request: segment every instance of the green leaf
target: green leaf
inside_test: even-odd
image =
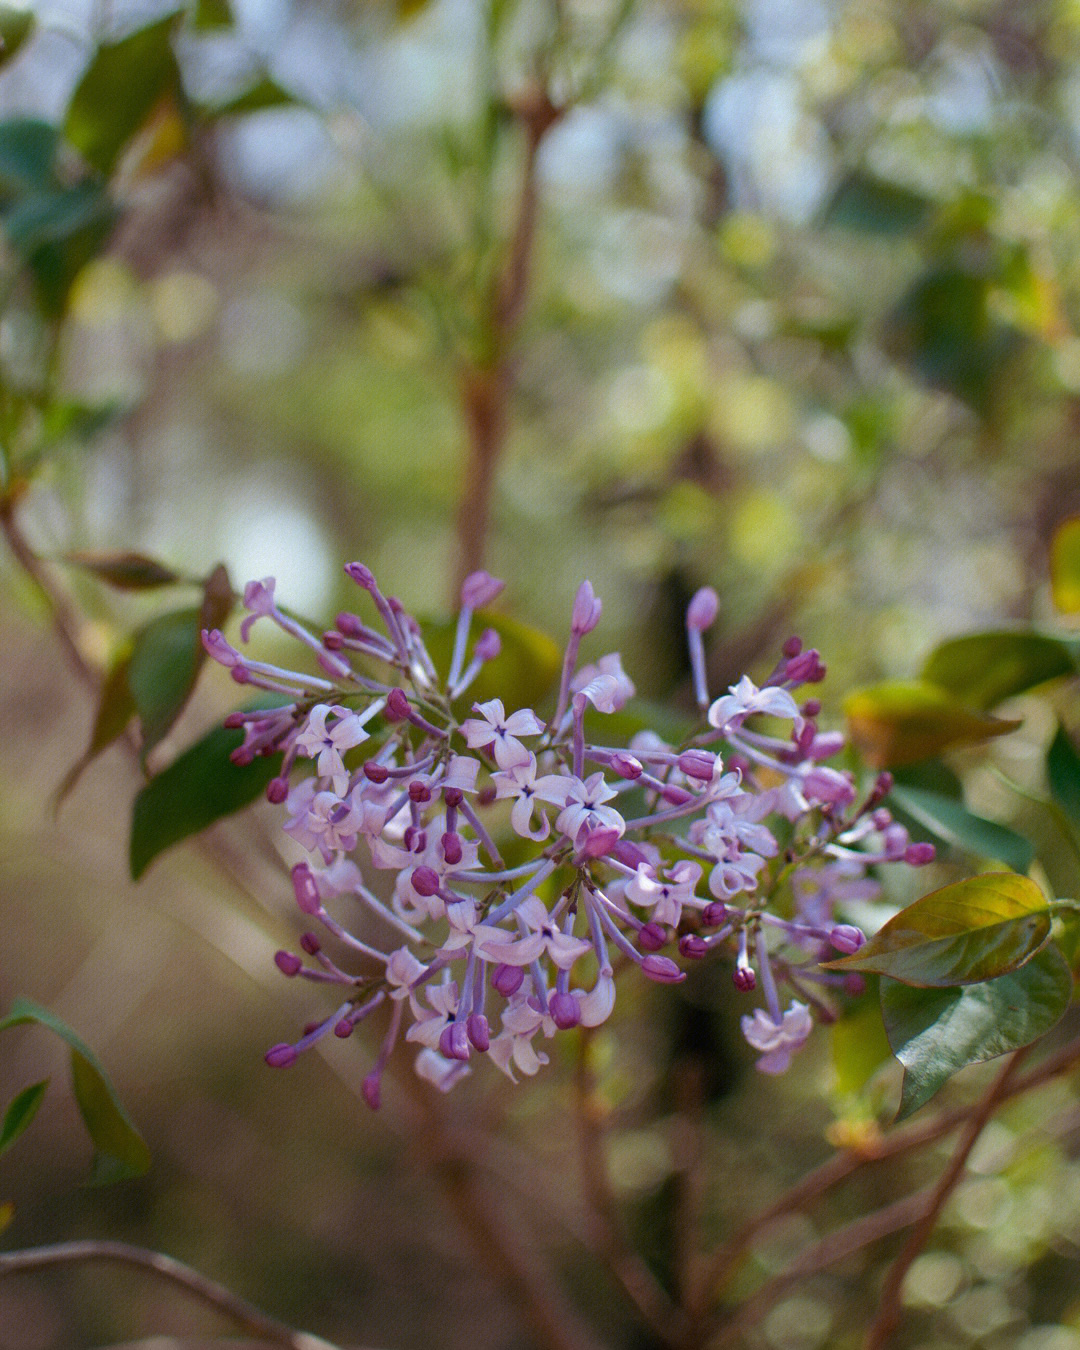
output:
[[[562,651],[548,635],[502,613],[481,610],[472,618],[471,639],[473,643],[485,628],[494,628],[503,643],[499,656],[484,665],[475,681],[461,697],[469,705],[496,697],[503,698],[508,710],[524,706],[535,706],[553,690],[561,669]],[[425,640],[437,669],[445,671],[449,668],[456,626],[453,621],[430,621],[423,624]]]
[[[906,826],[913,822],[938,841],[957,847],[978,857],[1003,862],[1019,873],[1027,873],[1035,857],[1035,850],[1028,840],[1015,831],[967,810],[963,803],[943,794],[896,784],[889,796],[888,803]]]
[[[96,1152],[91,1185],[145,1174],[150,1164],[149,1150],[125,1111],[96,1056],[68,1025],[49,1010],[26,999],[17,998],[0,1024],[0,1031],[14,1026],[33,1022],[42,1025],[61,1037],[71,1048],[72,1079],[76,1100]]]
[[[917,987],[940,987],[984,981],[1019,968],[1044,946],[1050,937],[1051,921],[1049,905],[1036,883],[1015,873],[986,873],[939,889],[918,900],[895,915],[854,954],[825,964],[826,969],[865,971],[885,975]]]
[[[37,1112],[49,1083],[46,1079],[25,1088],[16,1095],[7,1109],[0,1127],[0,1155],[7,1151],[29,1125]]]
[[[32,33],[35,25],[35,17],[29,8],[1,4],[0,9],[0,39],[2,43],[0,50],[0,68],[7,64],[18,52]]]
[[[1051,794],[1071,823],[1080,830],[1080,758],[1064,728],[1060,726],[1050,746],[1047,756],[1047,774]]]
[[[0,190],[5,194],[12,189],[47,188],[58,185],[55,180],[54,167],[59,138],[56,127],[42,120],[30,118],[12,118],[0,122]]]
[[[35,191],[19,199],[3,213],[3,224],[9,243],[32,273],[42,305],[50,316],[57,317],[62,313],[73,281],[81,268],[97,254],[107,241],[117,217],[116,210],[101,185],[86,181],[72,186]]]
[[[55,804],[57,808],[74,787],[83,772],[93,759],[122,735],[136,710],[128,681],[130,653],[126,650],[115,660],[102,685],[98,707],[88,746],[68,772],[57,791]]]
[[[855,690],[846,698],[844,706],[852,742],[871,766],[881,768],[910,763],[934,756],[950,746],[974,743],[1008,733],[1020,725],[1020,721],[999,719],[969,707],[938,686],[920,681],[891,681]]]
[[[145,124],[156,105],[179,87],[179,72],[170,41],[178,16],[172,14],[117,41],[101,45],[78,85],[69,105],[64,129],[67,139],[80,151],[87,162],[108,177],[124,148]]]
[[[889,1043],[905,1070],[899,1119],[904,1119],[926,1103],[952,1075],[968,1065],[980,1063],[1025,1046],[1045,1034],[1062,1016],[1071,998],[1072,976],[1067,962],[1055,946],[1049,946],[1018,970],[978,984],[938,989],[915,988],[884,978],[880,986],[882,1014]]]
[[[214,105],[206,110],[214,117],[242,115],[277,107],[296,106],[302,104],[297,96],[289,92],[268,76],[264,76],[242,93],[222,103]]]
[[[927,198],[898,184],[886,181],[866,173],[857,171],[848,175],[838,187],[826,210],[824,224],[880,235],[893,236],[911,233],[925,221],[932,204]]]
[[[140,791],[134,802],[129,856],[131,876],[138,880],[152,861],[166,849],[257,800],[280,767],[280,756],[257,758],[249,765],[235,766],[228,760],[229,753],[243,742],[243,732],[218,728],[207,735],[179,757]]]
[[[1050,566],[1052,592],[1055,605],[1061,612],[1071,614],[1080,613],[1080,515],[1064,521],[1056,530],[1051,543]]]
[[[64,554],[64,561],[89,571],[103,581],[121,590],[138,591],[156,588],[181,581],[182,577],[171,568],[145,555],[131,551],[77,551]]]
[[[971,707],[986,711],[1005,699],[1062,676],[1075,674],[1077,669],[1073,651],[1065,641],[1039,633],[998,631],[967,635],[941,644],[929,655],[922,672],[922,680],[941,687]]]
[[[195,0],[191,13],[191,27],[196,31],[212,31],[232,27],[234,22],[232,11],[228,0]]]
[[[880,1066],[890,1058],[890,1047],[885,1035],[877,998],[864,996],[829,1027],[831,1055],[836,1091],[840,1096],[850,1096],[861,1092]]]

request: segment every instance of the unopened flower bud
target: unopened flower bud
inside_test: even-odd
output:
[[[410,825],[406,830],[403,839],[406,850],[415,853],[421,854],[426,851],[427,841],[426,831]]]
[[[590,581],[584,580],[578,589],[572,609],[571,624],[572,632],[580,637],[592,631],[597,625],[601,616],[602,602],[596,597]]]
[[[853,925],[842,924],[834,927],[829,934],[829,942],[837,950],[846,954],[851,954],[857,951],[865,942],[865,936],[861,930]]]
[[[235,683],[243,685],[250,683],[250,672],[244,667],[239,665],[235,665],[231,667],[229,674]]]
[[[875,781],[874,792],[874,796],[878,801],[885,797],[892,789],[894,785],[894,776],[888,770],[880,772]]]
[[[372,592],[378,588],[373,574],[369,568],[363,564],[358,562],[345,563],[344,571],[351,579],[363,588]]]
[[[663,800],[673,806],[681,806],[692,800],[693,794],[686,789],[672,784],[665,784],[660,793]]]
[[[717,927],[724,922],[727,915],[727,908],[722,902],[710,902],[701,913],[701,921],[705,927]]]
[[[803,646],[801,638],[797,635],[793,635],[784,642],[782,649],[783,654],[787,659],[792,659],[800,654]]]
[[[871,820],[874,828],[880,831],[884,831],[892,822],[892,815],[890,811],[885,808],[879,808],[872,813]]]
[[[241,729],[245,724],[245,716],[243,712],[238,711],[228,714],[224,720],[223,725],[226,729]]]
[[[648,921],[641,929],[638,934],[639,945],[644,951],[654,952],[660,950],[668,941],[667,933],[663,926],[655,921]]]
[[[555,1024],[559,1029],[566,1030],[571,1029],[581,1021],[581,1011],[579,1001],[569,993],[556,992],[549,997],[548,1004],[549,1011]]]
[[[378,1110],[381,1103],[381,1080],[379,1075],[373,1072],[365,1077],[362,1084],[362,1094],[367,1105],[373,1110]]]
[[[477,641],[474,648],[474,658],[482,662],[492,661],[501,653],[502,641],[500,636],[496,630],[489,628],[483,631]]]
[[[707,954],[708,948],[704,939],[699,934],[685,934],[679,939],[678,946],[679,953],[685,958],[692,959],[701,959]]]
[[[820,700],[815,698],[810,698],[805,701],[801,708],[801,712],[804,717],[808,719],[816,718],[822,712],[822,705]]]
[[[290,977],[295,976],[300,970],[303,964],[301,959],[293,953],[283,950],[279,950],[274,957],[275,964],[282,973]]]
[[[306,932],[299,939],[302,950],[309,955],[315,956],[321,950],[321,942],[314,933]]]
[[[460,599],[462,606],[474,610],[490,604],[501,592],[505,586],[505,582],[492,576],[485,571],[481,570],[468,574],[461,586]]]
[[[643,771],[643,766],[634,756],[620,751],[612,755],[610,765],[613,772],[623,779],[634,780],[640,777]]]
[[[661,983],[674,983],[683,981],[686,977],[684,972],[669,958],[657,955],[648,955],[642,962],[641,969],[648,978]]]
[[[264,1057],[267,1064],[272,1067],[279,1068],[287,1067],[294,1063],[297,1058],[297,1052],[291,1044],[285,1043],[279,1043],[268,1050]]]
[[[336,1037],[343,1039],[347,1038],[351,1035],[355,1024],[349,1017],[343,1017],[336,1022],[333,1028],[333,1032]]]
[[[717,757],[713,754],[703,750],[689,750],[680,755],[677,764],[680,771],[688,777],[705,782],[710,782],[716,769]]]
[[[928,842],[916,842],[909,845],[904,856],[904,861],[910,865],[915,866],[925,865],[933,861],[936,855],[936,850],[934,845]]]
[[[846,974],[842,986],[845,993],[853,997],[857,997],[863,994],[866,988],[866,982],[864,977],[857,972],[851,972]]]
[[[364,626],[358,616],[343,611],[336,615],[335,622],[337,631],[345,637],[355,639],[361,637],[365,631]]]
[[[436,894],[440,886],[440,879],[438,873],[428,865],[421,865],[414,869],[411,876],[411,885],[418,895],[426,898]]]
[[[363,766],[363,772],[366,779],[374,784],[379,785],[386,782],[389,776],[389,771],[386,766],[374,760],[367,760]]]
[[[464,797],[462,789],[454,787],[447,787],[442,794],[444,803],[447,807],[456,808],[460,805]]]
[[[321,902],[314,875],[307,863],[301,862],[292,867],[291,875],[297,904],[301,911],[310,915],[316,914],[321,909]]]
[[[883,833],[884,850],[888,858],[895,860],[905,858],[910,839],[907,829],[901,824],[893,822],[886,827]]]
[[[732,974],[732,979],[735,986],[740,992],[752,992],[755,988],[757,982],[755,972],[748,966],[737,965]]]
[[[717,616],[719,607],[719,598],[715,589],[709,585],[699,589],[692,598],[687,608],[686,623],[687,628],[699,632],[704,632],[713,624]]]
[[[524,978],[524,972],[522,968],[507,964],[500,963],[494,969],[491,979],[492,986],[505,998],[510,998],[522,985]]]
[[[574,841],[580,857],[587,859],[603,857],[619,839],[619,832],[616,828],[600,826],[591,829],[585,824]]]
[[[456,1021],[448,1023],[441,1033],[439,1040],[439,1051],[445,1058],[466,1061],[470,1056],[470,1046],[465,1024]]]
[[[429,785],[423,779],[414,779],[409,783],[408,790],[408,794],[411,801],[420,804],[429,802],[431,799],[431,791]]]
[[[784,675],[786,679],[796,684],[821,682],[826,676],[826,667],[818,651],[812,648],[801,652],[788,662]]]
[[[342,650],[344,643],[343,637],[341,633],[334,630],[328,630],[323,633],[322,640],[323,645],[327,650],[335,652]]]
[[[384,712],[387,721],[398,722],[407,719],[410,715],[412,710],[407,696],[401,688],[394,688],[387,697]]]
[[[457,866],[463,859],[463,849],[461,837],[455,832],[448,832],[443,833],[440,841],[442,850],[446,863],[450,866]]]
[[[490,1031],[487,1017],[483,1014],[475,1013],[467,1018],[466,1027],[468,1038],[474,1048],[481,1053],[486,1053],[490,1045]]]

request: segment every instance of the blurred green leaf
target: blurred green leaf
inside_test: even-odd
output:
[[[233,27],[234,19],[229,0],[195,0],[189,16],[192,28],[201,32]]]
[[[941,644],[931,653],[923,667],[921,679],[945,689],[971,707],[986,711],[1006,699],[1054,679],[1077,672],[1075,647],[1064,640],[1038,633],[1001,631],[967,635]]]
[[[64,561],[89,571],[103,581],[119,589],[135,591],[156,588],[178,582],[182,579],[179,574],[167,566],[145,555],[131,551],[95,552],[75,551],[64,554]]]
[[[65,137],[79,150],[88,163],[108,177],[123,150],[143,126],[160,100],[179,89],[180,77],[171,42],[178,15],[173,13],[114,42],[100,45],[71,98],[64,126]]]
[[[13,1203],[9,1201],[0,1202],[0,1232],[3,1232],[10,1224],[14,1218],[15,1210]]]
[[[875,234],[891,236],[911,233],[925,221],[932,204],[927,198],[898,184],[886,181],[864,172],[856,171],[847,176],[838,187],[826,209],[823,223]]]
[[[266,75],[242,93],[222,103],[214,105],[206,110],[214,117],[219,117],[248,114],[272,108],[301,105],[303,101]]]
[[[1055,532],[1051,543],[1050,564],[1052,591],[1055,605],[1063,613],[1080,613],[1080,517],[1073,517],[1060,525]]]
[[[836,1092],[843,1097],[861,1092],[878,1068],[890,1058],[891,1051],[884,1029],[876,991],[870,991],[843,1014],[829,1027],[831,1056]]]
[[[129,685],[130,650],[125,650],[113,663],[103,683],[88,747],[68,772],[57,791],[56,800],[57,809],[74,787],[83,772],[93,759],[122,735],[137,710]]]
[[[891,1049],[905,1069],[899,1119],[906,1118],[928,1101],[952,1075],[968,1065],[981,1063],[1031,1043],[1053,1027],[1069,1005],[1073,979],[1067,962],[1055,946],[1051,945],[1017,970],[984,982],[957,988],[914,988],[890,979],[882,979],[880,989],[882,1014]]]
[[[74,1092],[79,1109],[96,1150],[90,1184],[101,1184],[144,1174],[150,1166],[149,1150],[119,1101],[100,1062],[89,1048],[64,1021],[47,1009],[25,999],[17,998],[0,1024],[0,1031],[20,1024],[37,1023],[59,1035],[71,1048],[71,1067]]]
[[[958,801],[963,799],[963,785],[957,774],[940,760],[929,759],[902,766],[897,766],[893,772],[894,782],[903,786],[926,790]]]
[[[11,118],[0,122],[0,191],[5,197],[12,189],[45,188],[57,185],[54,180],[54,167],[59,138],[59,134],[54,126],[42,120],[30,118]]]
[[[1060,725],[1047,753],[1047,775],[1051,795],[1074,826],[1080,830],[1080,758],[1064,728]]]
[[[50,1080],[46,1079],[28,1086],[17,1094],[10,1104],[0,1125],[0,1155],[10,1148],[32,1121],[44,1097]]]
[[[967,810],[963,803],[943,794],[897,784],[889,795],[888,803],[903,824],[916,823],[937,841],[954,846],[981,858],[1003,862],[1019,873],[1026,873],[1034,860],[1035,850],[1028,840],[1015,831]]]
[[[534,706],[553,690],[561,669],[562,651],[548,635],[502,613],[480,611],[474,617],[470,636],[473,643],[485,628],[492,628],[499,634],[502,644],[499,656],[484,665],[475,681],[460,698],[469,705],[496,697],[503,698],[508,710],[524,706]],[[445,671],[449,666],[453,646],[455,625],[453,621],[424,622],[424,637],[437,669]]]
[[[939,889],[918,900],[895,915],[854,954],[825,964],[826,969],[868,971],[920,987],[938,987],[981,982],[1019,968],[1048,941],[1052,924],[1048,903],[1036,883],[1015,873],[986,873]]]
[[[81,268],[100,251],[112,230],[117,213],[103,188],[94,182],[83,182],[73,186],[35,190],[21,197],[3,212],[3,225],[10,245],[31,271],[44,308],[54,318],[62,312],[73,281]]]
[[[881,768],[910,763],[934,756],[950,746],[977,742],[1008,733],[1020,725],[1019,721],[999,719],[965,705],[939,686],[919,681],[891,681],[855,690],[845,699],[844,708],[848,720],[850,739],[871,766]]]
[[[243,742],[242,731],[217,728],[191,747],[140,791],[134,802],[129,857],[131,876],[138,880],[152,861],[166,849],[257,800],[280,767],[281,757],[256,758],[249,766],[235,766],[229,761],[229,753]]]
[[[35,26],[35,16],[29,8],[21,8],[5,4],[0,4],[0,67],[6,65],[19,51],[31,34]]]

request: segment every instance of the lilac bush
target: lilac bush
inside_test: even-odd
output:
[[[283,829],[310,857],[291,869],[297,906],[355,958],[348,971],[330,958],[313,930],[300,936],[302,953],[277,952],[281,972],[335,987],[338,1004],[294,1041],[272,1046],[266,1062],[284,1068],[327,1032],[345,1038],[366,1018],[384,1018],[383,1040],[363,1089],[369,1105],[379,1106],[381,1074],[399,1038],[417,1044],[416,1073],[445,1091],[469,1073],[475,1056],[488,1056],[507,1076],[532,1075],[549,1059],[540,1047],[560,1031],[603,1024],[612,1014],[619,971],[632,968],[660,984],[684,980],[683,963],[725,956],[740,992],[760,990],[765,1004],[742,1017],[742,1029],[764,1073],[784,1072],[819,1018],[834,1017],[837,991],[858,992],[862,976],[821,969],[821,961],[858,950],[865,935],[843,917],[844,904],[878,892],[868,869],[882,863],[924,864],[933,857],[932,845],[915,843],[880,803],[892,784],[882,773],[861,801],[852,773],[827,765],[844,747],[841,734],[818,730],[819,700],[794,696],[826,675],[820,655],[793,636],[761,688],[745,676],[716,700],[709,693],[703,635],[718,613],[716,593],[703,587],[689,604],[685,624],[700,724],[678,745],[644,726],[620,746],[604,733],[604,718],[621,712],[636,692],[616,652],[582,664],[580,644],[599,624],[602,604],[586,580],[574,599],[555,707],[549,721],[507,696],[465,705],[469,688],[502,644],[490,627],[469,646],[474,616],[500,594],[504,584],[481,570],[464,581],[449,670],[440,676],[418,623],[361,563],[345,569],[374,605],[379,627],[348,611],[320,638],[278,607],[273,578],[247,585],[241,639],[264,617],[310,648],[321,675],[253,661],[215,630],[202,634],[206,649],[237,681],[288,699],[279,707],[230,714],[226,725],[245,729],[235,762],[282,752],[282,767],[266,794],[287,812]],[[508,866],[496,841],[510,838],[525,859]],[[393,876],[387,900],[373,890],[371,870]],[[784,736],[757,728],[761,716],[789,726]],[[313,772],[294,781],[294,769],[309,761]]]

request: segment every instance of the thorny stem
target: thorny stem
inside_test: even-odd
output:
[[[956,1149],[932,1193],[928,1204],[896,1261],[888,1272],[880,1297],[879,1311],[869,1331],[866,1342],[866,1350],[881,1350],[889,1342],[901,1319],[901,1291],[906,1274],[927,1243],[948,1198],[962,1177],[969,1156],[979,1136],[999,1105],[1009,1081],[1027,1051],[1026,1047],[1012,1054],[979,1103],[969,1120]]]
[[[84,1240],[0,1253],[0,1277],[56,1266],[101,1261],[135,1266],[181,1287],[194,1297],[214,1308],[244,1331],[292,1350],[334,1350],[329,1342],[307,1333],[297,1331],[271,1317],[229,1290],[173,1257],[141,1247],[115,1241]]]

